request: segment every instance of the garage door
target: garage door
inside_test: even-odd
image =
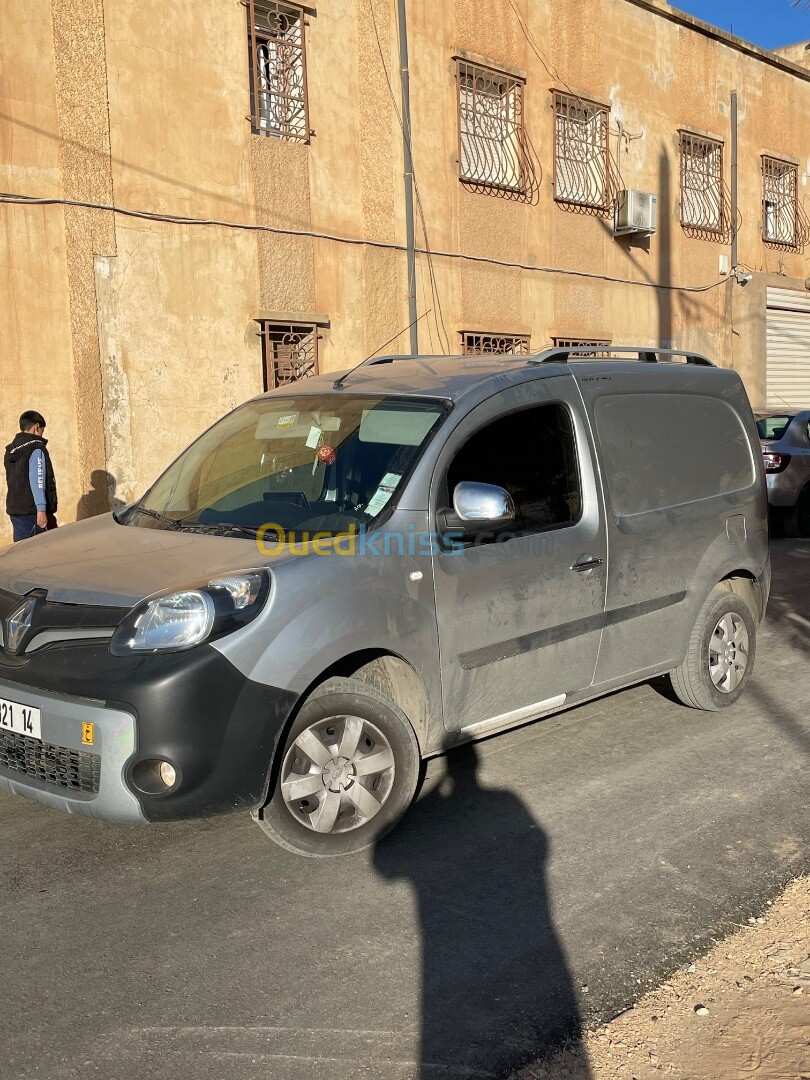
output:
[[[766,392],[768,407],[810,408],[810,293],[777,288],[767,288],[767,339]]]

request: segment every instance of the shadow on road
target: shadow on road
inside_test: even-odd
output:
[[[422,941],[421,1080],[434,1080],[438,1077],[496,1077],[580,1037],[580,1011],[563,949],[554,928],[546,884],[547,836],[519,799],[509,791],[481,787],[477,780],[478,754],[471,744],[449,752],[446,778],[412,808],[395,833],[376,847],[373,866],[385,879],[409,881],[415,893]],[[590,1077],[583,1053],[581,1070],[571,1075],[579,1080]]]

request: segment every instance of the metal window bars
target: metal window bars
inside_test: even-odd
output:
[[[618,188],[618,170],[612,160],[609,147],[610,114],[608,107],[571,95],[552,90],[554,114],[554,196],[556,201],[579,213],[592,213],[608,216],[612,211],[615,195]]]
[[[483,333],[462,330],[461,335],[463,355],[478,355],[489,354],[522,356],[530,353],[530,336],[517,334]]]
[[[459,175],[462,182],[472,190],[527,202],[535,202],[539,192],[538,166],[524,124],[523,100],[524,82],[517,77],[457,59],[459,142]]]
[[[603,357],[607,355],[603,350],[611,344],[610,339],[580,339],[553,337],[552,341],[555,348],[566,349],[581,349],[589,347],[594,347],[592,352],[584,354],[593,357]]]
[[[762,236],[766,245],[796,251],[803,251],[810,238],[810,224],[798,199],[798,166],[793,163],[762,155],[763,193]]]
[[[308,142],[310,134],[308,116],[304,13],[298,6],[276,0],[244,0],[247,12],[250,68],[251,126],[254,133],[291,140]]]
[[[262,341],[265,392],[319,373],[318,328],[314,324],[281,323],[261,321],[259,335]]]
[[[723,178],[723,142],[684,131],[680,131],[680,183],[681,195],[680,218],[682,227],[688,235],[723,243],[730,243],[732,230],[730,206],[730,197]]]

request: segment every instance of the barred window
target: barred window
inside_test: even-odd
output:
[[[683,226],[711,232],[722,232],[725,226],[725,205],[723,181],[723,142],[680,131],[681,221]]]
[[[610,202],[608,132],[609,134],[609,111],[606,107],[554,91],[555,130],[554,149],[554,186],[555,200],[601,210],[608,210]]]
[[[580,339],[555,337],[551,339],[555,348],[567,349],[585,347],[610,346],[612,340],[608,339]],[[595,356],[601,355],[596,348],[593,354]]]
[[[264,374],[264,387],[266,391],[318,374],[318,327],[312,324],[280,323],[261,320],[259,324],[262,343]]]
[[[525,83],[519,78],[473,64],[457,61],[459,104],[460,179],[475,185],[500,188],[524,194],[529,183],[524,142],[523,93]]]
[[[527,355],[530,351],[530,335],[523,335],[473,332],[463,331],[461,335],[462,343],[462,351],[464,355],[498,354],[503,355]]]
[[[246,0],[251,84],[251,124],[253,132],[289,140],[308,141],[309,135],[306,82],[304,12],[298,6],[276,0]]]
[[[763,181],[763,237],[766,242],[789,247],[796,247],[797,239],[798,196],[798,167],[794,164],[764,155],[762,159]]]

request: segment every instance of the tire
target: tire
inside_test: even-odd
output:
[[[707,711],[716,711],[732,705],[743,693],[752,674],[756,651],[756,623],[748,604],[738,595],[722,585],[717,585],[709,595],[698,616],[690,638],[687,654],[683,663],[669,674],[673,690],[682,703],[690,707]]]
[[[791,538],[810,538],[810,489],[805,488],[800,493],[795,505],[784,512],[782,521],[785,534]]]
[[[329,857],[354,853],[370,846],[393,827],[408,808],[414,796],[420,772],[420,752],[414,731],[404,713],[385,695],[368,683],[337,677],[319,686],[303,704],[290,730],[275,771],[272,794],[266,805],[253,817],[275,843],[298,854],[313,857]]]

